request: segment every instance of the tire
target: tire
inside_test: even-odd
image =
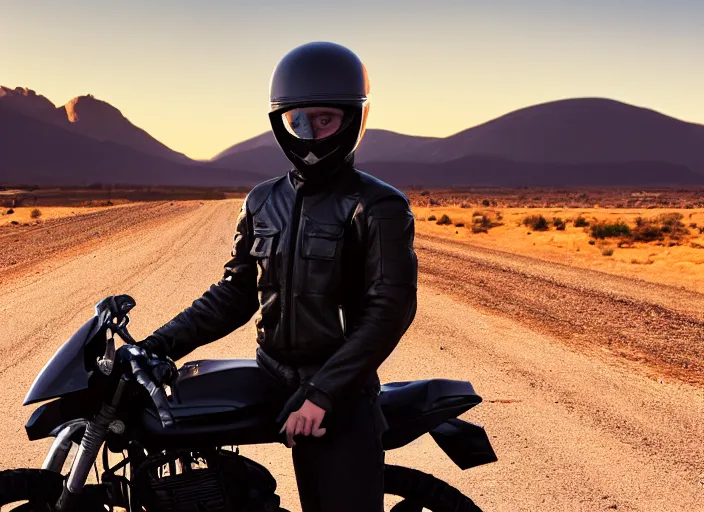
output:
[[[386,464],[384,478],[384,493],[404,498],[390,510],[393,512],[421,512],[425,509],[435,512],[482,512],[480,508],[469,498],[462,494],[459,490],[431,475],[414,469]]]
[[[0,507],[19,502],[27,502],[12,509],[17,512],[45,512],[53,510],[53,506],[60,496],[62,491],[64,478],[61,474],[51,471],[39,469],[15,469],[0,471]],[[101,505],[87,498],[88,503],[81,502],[80,510],[88,512],[104,511]],[[89,491],[86,496],[95,498],[96,494]],[[91,486],[85,486],[87,490]]]

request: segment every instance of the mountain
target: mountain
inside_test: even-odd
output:
[[[662,161],[685,165],[698,172],[704,173],[704,126],[679,120],[648,109],[637,107],[613,100],[596,98],[578,98],[551,102],[520,109],[485,123],[439,140],[431,146],[409,154],[413,161],[442,162],[474,154],[486,154],[518,161],[579,163],[588,162]]]
[[[221,169],[201,164],[182,164],[138,151],[129,147],[110,141],[101,141],[18,112],[0,102],[0,184],[34,184],[42,186],[85,186],[95,183],[145,185],[201,186],[209,187],[253,185],[262,181],[263,177],[251,172]]]
[[[581,98],[550,102],[524,108],[444,138],[411,136],[381,129],[368,129],[355,157],[360,168],[398,186],[575,186],[683,186],[704,184],[704,126],[686,122],[646,109],[607,99]],[[0,182],[53,185],[83,185],[97,182],[164,185],[247,186],[284,173],[292,167],[269,131],[228,148],[207,162],[195,161],[167,147],[125,118],[117,108],[92,96],[80,96],[57,108],[50,100],[30,89],[0,87]]]
[[[281,173],[281,169],[287,170],[291,165],[279,147],[271,131],[269,131],[229,147],[211,159],[212,163],[225,168],[232,167],[257,169],[259,173],[276,175]],[[407,154],[419,150],[428,144],[441,139],[430,137],[423,137],[406,135],[387,130],[377,129],[368,129],[356,153],[356,162],[368,161],[405,160]]]
[[[181,153],[177,153],[158,141],[146,132],[132,124],[119,110],[108,103],[97,99],[90,95],[76,97],[63,106],[58,108],[49,100],[30,89],[18,87],[14,89],[0,86],[0,104],[41,121],[48,122],[65,129],[103,141],[111,141],[145,153],[183,163],[191,163],[190,159]]]
[[[545,103],[521,109],[445,138],[428,138],[409,136],[383,130],[368,130],[356,156],[356,161],[362,169],[369,169],[370,163],[379,172],[387,174],[380,164],[386,162],[401,173],[401,163],[409,163],[404,167],[416,169],[418,163],[428,174],[440,171],[434,164],[453,162],[470,156],[493,157],[513,162],[564,164],[565,171],[576,172],[575,167],[567,164],[602,164],[601,169],[618,162],[630,167],[636,162],[649,162],[650,168],[658,162],[684,167],[704,175],[704,126],[681,121],[654,111],[607,99],[593,98],[578,98]],[[228,155],[214,160],[219,166],[247,169],[264,174],[272,174],[272,166],[290,166],[270,135],[266,133],[249,140],[257,142],[255,154],[247,147],[233,146],[226,151]],[[467,176],[464,185],[475,182]]]
[[[263,147],[274,147],[278,148],[276,141],[271,131],[267,131],[257,136],[235,144],[224,150],[213,157],[210,161],[213,162],[222,161],[227,157]]]

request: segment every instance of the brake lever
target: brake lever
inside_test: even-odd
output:
[[[124,341],[131,345],[136,345],[137,342],[131,335],[127,330],[127,325],[129,322],[129,317],[125,316],[119,324],[112,326],[115,330],[120,336]]]

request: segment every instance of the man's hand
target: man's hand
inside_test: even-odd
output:
[[[292,438],[296,435],[301,435],[319,437],[325,434],[326,428],[319,428],[322,422],[326,411],[310,401],[306,400],[299,410],[291,413],[279,433],[286,432],[286,443],[287,447],[292,448],[296,444]]]

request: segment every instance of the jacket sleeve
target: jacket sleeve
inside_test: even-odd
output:
[[[224,275],[190,306],[157,330],[140,344],[144,348],[160,355],[167,355],[176,360],[184,356],[199,347],[224,337],[249,321],[259,307],[257,288],[257,268],[256,259],[250,255],[252,244],[252,220],[245,200],[237,219],[236,231],[230,259],[224,266]]]
[[[417,305],[417,258],[413,248],[414,234],[414,217],[405,198],[400,195],[380,200],[372,205],[366,213],[367,245],[365,270],[367,289],[360,319],[352,329],[343,345],[323,366],[304,387],[301,395],[327,410],[331,410],[336,402],[346,391],[362,384],[382,363],[392,352],[414,319]]]

